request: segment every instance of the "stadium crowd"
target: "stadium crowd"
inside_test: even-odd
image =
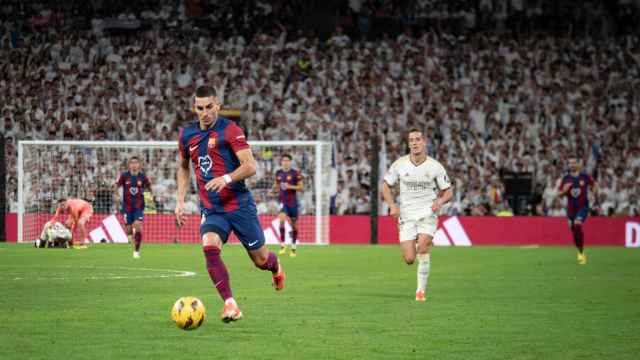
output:
[[[0,93],[2,97],[0,123],[6,142],[9,210],[15,211],[17,198],[17,141],[26,139],[123,140],[176,140],[178,126],[191,119],[190,100],[196,85],[213,84],[227,107],[241,109],[240,122],[252,140],[322,140],[335,141],[339,178],[334,211],[339,214],[368,213],[370,205],[372,140],[379,135],[383,168],[405,153],[404,131],[415,126],[426,131],[429,153],[446,164],[455,185],[455,200],[444,210],[450,214],[488,215],[509,209],[501,176],[507,173],[532,172],[535,197],[528,211],[533,214],[562,216],[562,200],[554,197],[569,154],[577,154],[600,185],[593,212],[604,215],[640,213],[640,37],[632,32],[614,36],[606,29],[613,22],[603,20],[604,6],[594,7],[596,12],[572,17],[567,29],[554,28],[545,17],[547,0],[525,8],[522,1],[478,0],[472,8],[459,6],[466,2],[426,1],[350,1],[333,33],[325,40],[312,31],[302,32],[294,21],[301,2],[254,1],[239,7],[220,0],[222,11],[210,12],[197,2],[140,2],[137,8],[114,14],[86,6],[48,9],[46,3],[26,9],[14,1],[0,7]],[[122,154],[102,149],[84,162],[76,155],[53,151],[40,153],[42,173],[57,175],[32,190],[33,204],[83,189],[85,197],[103,201],[105,210],[113,208],[107,189],[125,163]],[[149,150],[145,169],[155,183],[154,202],[158,211],[171,211],[173,204],[175,154]],[[266,193],[271,183],[255,179],[262,212],[275,212],[276,201]],[[271,179],[276,159],[270,150],[255,154],[264,167],[262,178]],[[390,18],[404,29],[398,33],[384,32],[376,23]],[[614,13],[624,19],[637,19],[637,7],[624,0],[630,12]],[[20,27],[9,15],[17,10],[27,12]],[[77,27],[74,19],[86,19],[89,13],[94,17],[83,27]],[[303,208],[312,209],[310,191],[303,200]],[[196,195],[192,194],[190,208],[196,213]],[[299,167],[304,154],[293,154]],[[237,26],[217,31],[226,22]]]

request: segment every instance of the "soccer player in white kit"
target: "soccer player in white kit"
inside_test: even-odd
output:
[[[425,295],[430,266],[430,250],[432,246],[432,241],[437,228],[437,215],[442,206],[453,197],[453,193],[450,181],[443,166],[436,160],[426,155],[426,141],[421,130],[413,129],[408,132],[408,142],[410,153],[396,160],[384,176],[382,192],[383,198],[390,208],[390,215],[398,218],[400,245],[405,262],[409,265],[413,264],[418,259],[416,301],[426,301]],[[399,182],[400,208],[396,205],[392,187]]]

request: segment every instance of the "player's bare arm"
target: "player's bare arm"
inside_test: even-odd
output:
[[[177,181],[176,204],[175,212],[176,218],[176,224],[180,227],[185,223],[186,219],[184,212],[184,202],[189,185],[190,178],[189,159],[181,157],[178,168],[177,173]]]
[[[392,188],[388,185],[386,181],[383,181],[382,188],[382,192],[383,200],[386,202],[390,209],[390,215],[397,218],[399,215],[399,209],[395,202],[395,197],[393,193]]]
[[[447,189],[440,191],[439,196],[433,203],[432,206],[432,210],[435,214],[436,213],[441,209],[443,205],[450,201],[453,197],[453,192],[452,187],[447,188]]]
[[[303,188],[303,181],[297,181],[299,182],[295,185],[287,184],[286,186],[288,190],[292,190],[301,191]]]
[[[205,186],[205,190],[219,192],[229,183],[237,181],[241,181],[254,175],[257,170],[257,165],[252,153],[251,149],[244,149],[235,153],[240,162],[240,166],[232,172],[223,176],[212,179]]]

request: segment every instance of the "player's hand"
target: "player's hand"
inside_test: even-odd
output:
[[[565,193],[569,192],[570,188],[571,190],[572,184],[565,184],[562,189],[562,192]]]
[[[438,199],[434,201],[431,208],[434,214],[437,214],[442,207],[442,203],[441,203],[440,199]]]
[[[211,180],[205,184],[205,189],[208,191],[212,191],[219,192],[224,189],[224,188],[227,184],[226,180],[222,177],[218,177]]]
[[[400,214],[399,209],[396,205],[391,205],[390,208],[389,215],[395,218],[398,218]]]
[[[186,220],[186,217],[184,213],[184,203],[177,203],[175,208],[176,222],[177,227],[181,227],[185,224]]]

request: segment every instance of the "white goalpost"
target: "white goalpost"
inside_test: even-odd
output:
[[[18,182],[18,242],[29,242],[37,239],[44,225],[53,215],[57,198],[81,198],[90,202],[94,209],[94,215],[88,224],[88,241],[99,242],[126,242],[123,217],[120,212],[121,204],[116,204],[112,186],[121,172],[126,171],[128,158],[135,155],[142,161],[142,169],[152,182],[152,191],[145,193],[145,208],[142,232],[144,242],[169,243],[199,243],[198,227],[200,218],[198,196],[193,182],[185,200],[188,217],[186,225],[179,229],[175,226],[174,217],[176,184],[175,177],[178,160],[177,142],[153,141],[18,141]],[[279,222],[276,218],[280,208],[277,194],[271,191],[279,165],[281,155],[286,153],[292,156],[292,166],[303,174],[304,188],[299,194],[298,244],[329,244],[329,212],[331,192],[331,143],[319,141],[249,141],[258,165],[257,175],[245,180],[257,204],[259,218],[268,244],[277,244],[279,237]],[[286,239],[290,243],[290,226],[286,224]],[[238,242],[232,235],[230,242]]]

